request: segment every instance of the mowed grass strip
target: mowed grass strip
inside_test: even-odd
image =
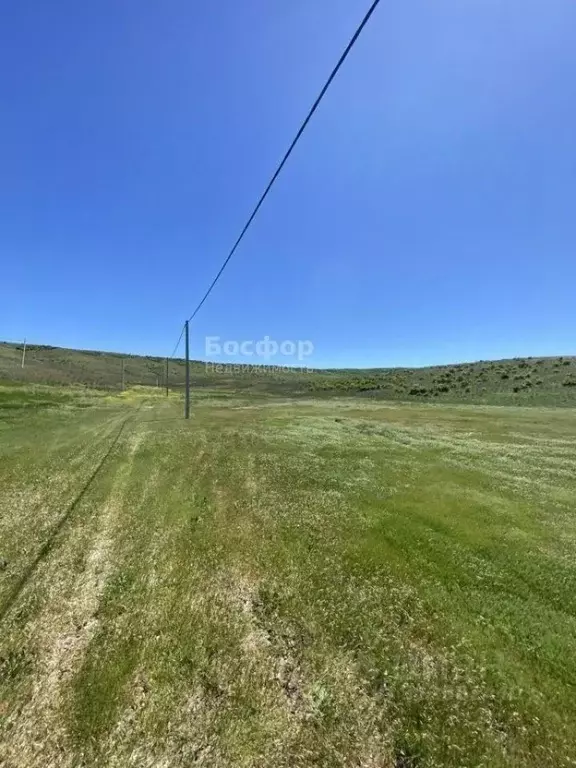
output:
[[[264,403],[202,399],[188,424],[180,420],[180,403],[158,399],[132,421],[59,542],[4,621],[2,639],[2,747],[7,765],[189,765],[230,766],[569,766],[576,760],[576,650],[574,537],[576,414],[570,410],[357,404],[351,401]],[[42,423],[47,442],[58,433],[61,415],[56,411]],[[10,455],[10,436],[3,432],[3,450]]]
[[[38,387],[26,392],[21,388],[0,387],[0,556],[2,564],[2,578],[0,582],[0,614],[4,611],[6,603],[29,569],[87,484],[93,471],[108,449],[122,422],[132,411],[118,400],[112,405],[99,394]]]

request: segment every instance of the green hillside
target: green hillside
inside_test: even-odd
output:
[[[496,361],[486,361],[419,368],[350,369],[307,371],[303,370],[279,371],[264,367],[212,364],[196,361],[192,362],[192,387],[226,391],[242,391],[266,394],[325,397],[346,395],[398,400],[534,405],[576,406],[576,357],[530,357]],[[163,386],[165,382],[165,360],[159,357],[141,356],[33,345],[27,347],[25,368],[21,366],[22,346],[0,342],[0,380],[11,382],[74,384],[113,390],[121,388],[123,363],[125,385]],[[169,361],[169,384],[172,389],[182,388],[184,381],[184,361],[180,359]]]

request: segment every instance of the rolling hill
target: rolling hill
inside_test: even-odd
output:
[[[193,388],[288,396],[313,396],[317,397],[352,396],[408,401],[461,402],[499,404],[576,406],[576,357],[531,357],[417,368],[343,369],[275,371],[265,367],[216,364],[192,361],[191,378]],[[165,362],[164,358],[84,350],[75,350],[39,345],[27,345],[25,368],[21,367],[22,347],[16,344],[0,343],[0,381],[69,385],[82,385],[94,388],[121,389],[123,364],[125,386],[165,386]],[[173,389],[183,388],[184,380],[184,360],[174,358],[169,365],[169,386]]]

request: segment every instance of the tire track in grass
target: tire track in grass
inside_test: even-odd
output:
[[[11,609],[39,566],[51,552],[59,535],[71,518],[74,512],[86,494],[119,441],[128,422],[136,416],[145,403],[141,403],[135,413],[124,418],[118,430],[108,448],[87,480],[66,511],[54,526],[48,537],[42,545],[36,556],[24,571],[14,586],[11,592],[0,609],[0,623],[4,620]]]
[[[14,648],[21,649],[30,666],[22,679],[27,684],[19,687],[17,676],[12,679],[4,704],[6,719],[0,726],[0,765],[10,768],[42,768],[47,765],[73,768],[80,758],[71,742],[66,718],[71,683],[82,664],[88,647],[102,627],[102,599],[111,576],[119,568],[115,546],[119,539],[118,522],[132,475],[135,456],[141,445],[143,432],[137,423],[136,429],[125,430],[120,444],[96,480],[58,546],[40,568],[34,580],[34,585],[41,580],[50,587],[39,612],[26,627],[7,637],[6,649]]]

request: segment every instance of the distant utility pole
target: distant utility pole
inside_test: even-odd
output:
[[[160,381],[160,376],[158,373],[156,376],[157,381],[156,386],[158,389],[160,385],[159,383]]]
[[[165,363],[165,381],[166,397],[170,396],[169,395],[169,362],[168,358],[166,358]]]
[[[121,391],[125,391],[125,363],[124,358],[122,358],[121,363]]]
[[[190,372],[189,349],[189,322],[188,319],[185,323],[185,389],[185,419],[190,419]]]
[[[26,338],[24,338],[23,349],[22,356],[21,367],[24,368],[25,364],[26,344]]]

